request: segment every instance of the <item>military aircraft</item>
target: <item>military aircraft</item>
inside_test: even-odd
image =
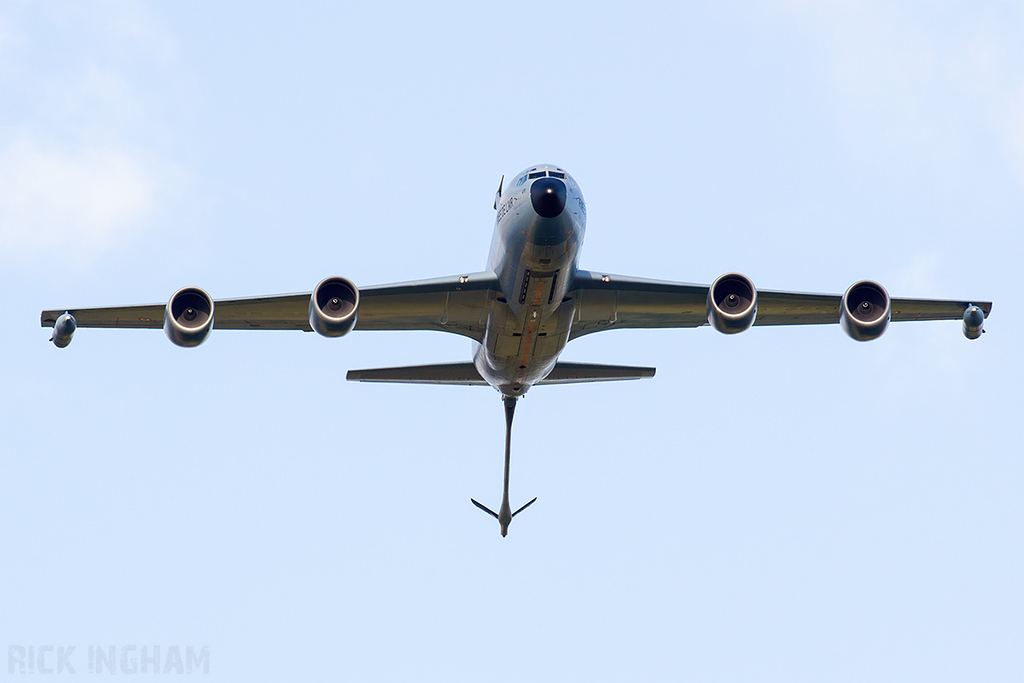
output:
[[[521,172],[505,187],[503,176],[493,202],[497,213],[487,270],[436,279],[360,288],[344,277],[326,277],[309,293],[215,301],[202,288],[181,288],[164,304],[116,307],[43,310],[41,326],[54,328],[51,341],[60,348],[68,346],[77,327],[122,328],[162,328],[173,343],[187,348],[201,344],[213,329],[314,331],[327,337],[341,337],[353,330],[435,330],[467,336],[476,342],[473,362],[352,370],[346,376],[351,381],[433,384],[489,385],[502,394],[506,417],[503,499],[498,513],[471,499],[472,503],[497,519],[504,537],[513,518],[535,501],[536,497],[513,512],[509,503],[510,440],[516,401],[534,385],[653,378],[655,368],[565,362],[558,359],[569,340],[610,329],[695,327],[708,324],[724,334],[736,334],[756,325],[794,325],[836,323],[853,339],[864,342],[881,336],[890,321],[962,320],[962,331],[968,339],[980,338],[991,302],[890,298],[884,287],[872,281],[856,282],[842,296],[756,289],[750,279],[738,273],[726,273],[708,285],[651,280],[580,269],[578,263],[585,232],[587,209],[581,190],[571,175],[555,165],[537,165]]]

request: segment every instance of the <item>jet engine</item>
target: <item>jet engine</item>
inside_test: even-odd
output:
[[[744,331],[751,327],[756,317],[757,299],[757,292],[751,280],[740,274],[733,273],[720,276],[709,288],[707,302],[707,320],[717,330],[725,334],[732,334]]]
[[[320,282],[312,292],[309,307],[309,322],[312,329],[325,337],[340,337],[351,331],[355,326],[357,320],[359,301],[359,293],[357,287],[348,279],[340,277],[330,277]]]
[[[194,347],[205,341],[213,327],[214,319],[214,303],[210,295],[200,288],[186,287],[174,293],[166,305],[163,328],[166,334],[173,343],[182,347]]]
[[[884,288],[880,284],[870,281],[861,281],[851,286],[842,297],[841,304],[840,325],[844,332],[853,339],[859,341],[868,341],[880,337],[886,329],[890,319],[891,309],[889,296]]]

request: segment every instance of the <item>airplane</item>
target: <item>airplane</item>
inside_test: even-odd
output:
[[[505,187],[503,175],[494,198],[496,217],[487,270],[434,279],[360,288],[344,277],[327,277],[308,293],[262,297],[216,300],[199,287],[185,287],[174,293],[166,304],[42,311],[41,326],[54,328],[50,340],[59,348],[67,347],[77,327],[114,328],[161,328],[178,347],[201,345],[213,329],[293,330],[314,331],[328,337],[341,337],[353,330],[435,330],[467,336],[475,342],[472,362],[353,370],[346,373],[349,381],[491,386],[502,395],[506,418],[503,496],[498,513],[471,498],[473,504],[498,520],[503,538],[513,518],[536,501],[536,497],[513,512],[508,499],[512,423],[517,400],[535,385],[653,378],[656,368],[570,362],[558,360],[568,342],[585,335],[610,329],[698,327],[707,324],[725,335],[742,332],[754,325],[795,325],[836,323],[855,341],[870,341],[884,334],[890,321],[962,320],[962,333],[969,339],[979,339],[992,302],[890,298],[883,285],[867,280],[852,284],[843,295],[757,290],[749,277],[727,272],[708,285],[653,280],[579,269],[578,263],[586,228],[587,208],[580,187],[571,175],[555,165],[536,165],[521,172]]]

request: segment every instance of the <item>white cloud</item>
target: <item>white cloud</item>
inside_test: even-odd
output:
[[[153,208],[156,192],[152,175],[132,152],[100,147],[72,151],[65,149],[42,149],[30,140],[21,138],[0,153],[0,255],[71,255],[86,259],[109,248],[137,227]]]
[[[1007,156],[1024,183],[1024,47],[1019,37],[1024,33],[1024,9],[1012,5],[988,7],[981,5],[923,7],[922,11],[912,12],[903,5],[884,2],[841,2],[821,3],[785,2],[781,3],[804,24],[823,52],[825,73],[831,81],[838,114],[852,146],[871,156],[881,155],[895,165],[909,155],[952,170],[981,145]]]
[[[5,106],[0,106],[0,260],[58,256],[84,262],[121,244],[151,227],[160,198],[166,194],[168,169],[174,165],[163,157],[158,141],[164,140],[158,92],[152,86],[154,62],[163,66],[173,55],[172,43],[131,4],[105,4],[106,11],[78,16],[73,6],[49,12],[44,8],[26,7],[16,18],[0,17],[0,38],[6,64],[18,66],[0,71],[0,89]],[[62,49],[54,53],[53,41],[59,41]],[[8,34],[20,37],[14,43],[5,39]],[[98,44],[112,49],[96,50]]]
[[[110,12],[108,20],[111,32],[137,44],[159,61],[165,63],[173,61],[178,55],[176,43],[171,35],[148,16],[145,10],[138,2],[108,2]]]

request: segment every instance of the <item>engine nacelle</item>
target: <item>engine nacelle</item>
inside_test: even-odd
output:
[[[65,348],[71,343],[74,333],[77,328],[77,323],[73,315],[68,312],[66,312],[57,318],[54,325],[53,332],[50,339],[58,348]]]
[[[853,339],[859,341],[869,341],[880,337],[885,331],[890,320],[891,310],[889,294],[880,284],[870,281],[861,281],[851,286],[842,297],[841,304],[840,324],[844,332]]]
[[[309,322],[312,329],[325,337],[340,337],[351,331],[356,325],[359,303],[359,289],[348,279],[340,277],[330,277],[320,282],[312,292],[309,307]]]
[[[720,276],[709,288],[707,302],[707,320],[717,330],[725,334],[739,333],[750,328],[755,321],[757,304],[757,292],[751,280],[740,274],[733,273]]]
[[[200,288],[188,287],[179,290],[172,295],[165,309],[163,328],[168,338],[175,344],[182,347],[194,347],[205,341],[213,327],[214,321],[214,303],[210,295]]]
[[[983,327],[985,315],[981,308],[972,304],[965,311],[963,318],[963,333],[969,339],[978,339],[984,331]]]

